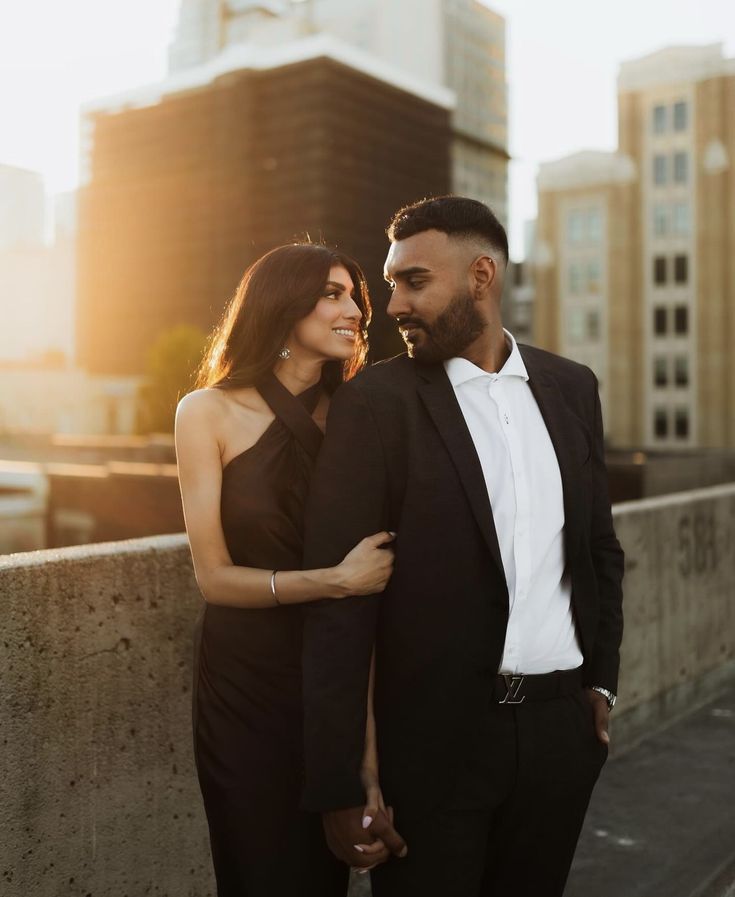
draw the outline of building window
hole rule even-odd
[[[573,309],[569,311],[568,322],[568,337],[570,342],[575,343],[579,343],[584,342],[586,334],[586,321],[584,309]]]
[[[656,387],[664,387],[668,385],[668,363],[666,358],[662,357],[657,357],[654,361],[654,382]]]
[[[667,333],[668,325],[667,317],[668,319],[667,309],[662,306],[654,307],[654,333],[657,335],[664,335]]]
[[[667,158],[663,155],[655,155],[653,158],[653,173],[654,183],[657,185],[662,185],[666,184],[667,178]]]
[[[569,242],[573,244],[577,244],[582,242],[584,238],[584,216],[582,212],[578,211],[572,211],[568,217],[568,234]]]
[[[687,183],[688,165],[688,157],[686,152],[677,152],[674,154],[673,167],[673,178],[675,183]]]
[[[600,292],[601,286],[601,266],[599,260],[591,260],[587,263],[586,270],[586,288],[589,293],[596,294]]]
[[[688,332],[688,310],[687,306],[677,306],[674,310],[674,330],[677,335],[686,335]]]
[[[587,217],[587,239],[591,242],[599,243],[602,238],[602,219],[599,209],[593,209],[588,210]]]
[[[673,126],[675,131],[684,131],[687,127],[687,104],[683,101],[679,101],[674,104],[673,111]]]
[[[678,439],[686,439],[689,435],[689,413],[687,408],[678,408],[675,412],[675,434]]]
[[[680,356],[675,359],[674,370],[674,382],[677,387],[686,387],[689,383],[689,374],[688,357],[684,356]]]
[[[678,284],[685,284],[688,280],[688,259],[687,255],[676,255],[674,259],[674,281]]]
[[[666,283],[667,279],[667,259],[663,256],[658,256],[653,258],[653,277],[655,285],[661,285]]]
[[[668,435],[668,418],[667,411],[662,408],[657,408],[654,413],[654,431],[656,438],[666,438]]]
[[[683,236],[689,235],[690,231],[690,225],[689,204],[682,202],[673,204],[673,230],[675,234]]]
[[[590,340],[596,341],[600,339],[600,313],[596,310],[590,310],[587,314],[587,338]]]
[[[583,272],[581,264],[577,263],[571,263],[569,267],[569,293],[576,296],[582,292]]]
[[[659,204],[653,206],[653,231],[656,236],[665,236],[668,230],[668,211],[667,206]]]
[[[667,111],[665,105],[657,105],[653,107],[653,129],[654,133],[659,134],[665,133],[666,129],[666,125]]]

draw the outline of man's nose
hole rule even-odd
[[[397,287],[392,291],[386,310],[388,315],[395,318],[407,315],[409,310],[400,289]]]

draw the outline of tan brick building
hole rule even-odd
[[[727,353],[735,338],[735,60],[724,59],[721,46],[669,48],[622,65],[618,80],[619,148],[616,153],[583,152],[541,166],[538,182],[539,202],[534,333],[537,343],[592,366],[600,380],[609,440],[615,446],[673,447],[735,447],[735,371]]]

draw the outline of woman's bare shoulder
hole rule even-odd
[[[179,402],[177,411],[192,415],[222,414],[223,410],[262,412],[269,408],[255,387],[244,387],[226,390],[214,387],[205,387],[191,392],[184,396]]]
[[[188,394],[179,402],[176,419],[177,433],[181,440],[199,442],[203,439],[213,439],[217,442],[223,465],[230,459],[255,443],[272,421],[274,414],[255,388],[246,387],[230,390],[211,388],[198,389]]]
[[[221,390],[214,388],[201,388],[193,391],[184,396],[178,403],[176,415],[177,424],[195,423],[205,421],[211,421],[220,417],[226,406],[226,399]]]

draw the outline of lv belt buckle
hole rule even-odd
[[[498,702],[501,704],[508,704],[513,705],[518,704],[522,704],[525,699],[525,695],[519,697],[524,680],[524,676],[519,676],[502,673],[506,688],[506,695]]]

